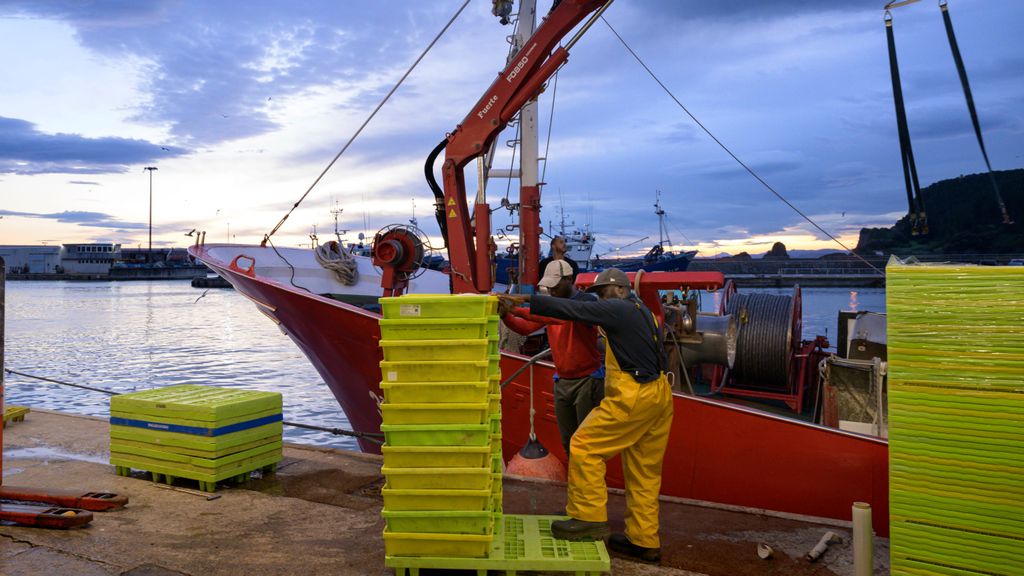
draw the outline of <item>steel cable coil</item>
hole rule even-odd
[[[725,313],[734,315],[740,323],[733,377],[737,385],[748,387],[779,389],[788,387],[793,334],[792,335],[794,297],[759,293],[749,294],[738,293],[729,298]]]

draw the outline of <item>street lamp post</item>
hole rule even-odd
[[[151,264],[152,258],[152,182],[153,172],[159,169],[154,166],[148,166],[143,169],[149,172],[149,244],[146,262]]]

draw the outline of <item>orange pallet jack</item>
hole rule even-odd
[[[5,521],[24,526],[65,529],[86,525],[92,521],[93,517],[92,511],[101,511],[124,507],[128,501],[127,497],[109,493],[42,490],[28,487],[2,486],[3,454],[3,428],[0,426],[0,521]],[[4,409],[4,373],[3,369],[4,355],[5,269],[3,259],[0,257],[0,414]]]

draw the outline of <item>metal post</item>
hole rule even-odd
[[[148,166],[143,169],[149,172],[149,237],[147,258],[146,259],[147,263],[152,263],[152,197],[153,199],[152,190],[152,184],[153,172],[159,169],[153,166]]]

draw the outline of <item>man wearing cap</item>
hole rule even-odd
[[[545,327],[556,370],[553,393],[555,414],[565,454],[570,455],[570,441],[576,430],[593,408],[602,401],[604,388],[604,370],[598,345],[597,330],[590,324],[535,315],[522,308],[502,306],[502,319],[508,327],[519,334],[528,335]],[[554,297],[578,301],[597,301],[594,295],[577,290],[573,283],[573,270],[565,260],[553,260],[545,267],[543,276],[538,283],[538,289]]]
[[[571,439],[567,512],[571,519],[551,523],[554,537],[572,540],[603,537],[608,534],[607,515],[606,461],[621,453],[625,483],[627,504],[625,534],[612,534],[608,541],[610,549],[650,562],[660,562],[660,547],[658,513],[662,466],[673,414],[671,389],[665,374],[666,363],[660,332],[653,314],[632,294],[626,273],[614,268],[602,271],[588,291],[597,293],[601,300],[588,302],[538,295],[529,298],[530,311],[535,314],[594,324],[602,329],[606,337],[606,374],[604,399],[590,414]],[[521,302],[526,298],[502,296],[506,301]]]
[[[552,238],[550,245],[550,255],[542,259],[539,263],[538,269],[542,275],[546,269],[548,264],[553,261],[565,261],[572,267],[572,278],[574,283],[576,277],[579,273],[579,267],[577,263],[567,255],[567,248],[565,236],[557,235]]]

